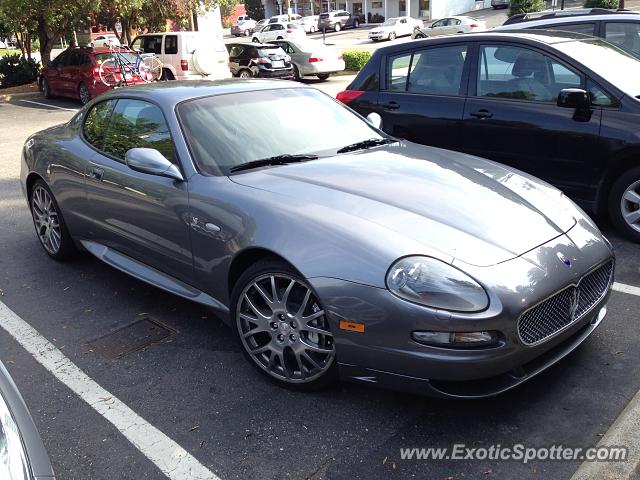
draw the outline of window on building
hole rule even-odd
[[[372,4],[372,8],[375,9],[379,9],[383,8],[383,2],[379,1],[373,1]]]

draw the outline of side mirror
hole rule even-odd
[[[177,166],[172,163],[163,155],[158,150],[150,148],[132,148],[125,153],[125,162],[127,166],[133,170],[147,174],[168,177],[180,181],[185,180]]]
[[[561,89],[556,103],[559,107],[577,109],[583,109],[588,108],[591,106],[589,95],[585,90],[574,88]]]
[[[382,129],[382,118],[379,114],[375,112],[371,112],[366,118],[367,122],[371,125],[378,129]]]

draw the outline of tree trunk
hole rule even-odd
[[[38,35],[40,46],[41,63],[44,67],[51,59],[51,52],[53,48],[55,40],[57,40],[56,35],[52,32],[48,31],[48,24],[46,20],[41,16],[38,20]]]
[[[625,0],[619,0],[619,9],[625,9]]]
[[[131,31],[129,19],[122,17],[121,16],[120,21],[120,22],[122,30],[121,37],[125,39],[128,46],[131,46],[132,39],[131,38]],[[115,25],[114,27],[114,32],[115,30]],[[122,40],[121,38],[121,42],[122,44]]]

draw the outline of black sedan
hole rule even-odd
[[[592,213],[599,215],[607,214],[618,230],[634,241],[640,242],[640,85],[640,60],[602,40],[566,32],[522,31],[501,33],[483,33],[422,40],[378,49],[347,90],[338,94],[338,99],[365,115],[375,111],[382,116],[384,131],[415,142],[465,152],[499,161],[526,171],[557,186]]]
[[[226,44],[229,52],[229,64],[231,72],[234,76],[242,78],[250,78],[254,77],[267,78],[272,78],[293,79],[294,75],[294,71],[290,56],[286,54],[280,46],[272,44],[240,43]]]

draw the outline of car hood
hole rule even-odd
[[[581,213],[560,191],[533,177],[490,161],[459,153],[403,142],[388,146],[296,164],[242,172],[229,177],[236,183],[289,197],[297,204],[317,204],[343,212],[393,231],[450,257],[472,265],[488,266],[514,258],[565,233],[574,226]]]

